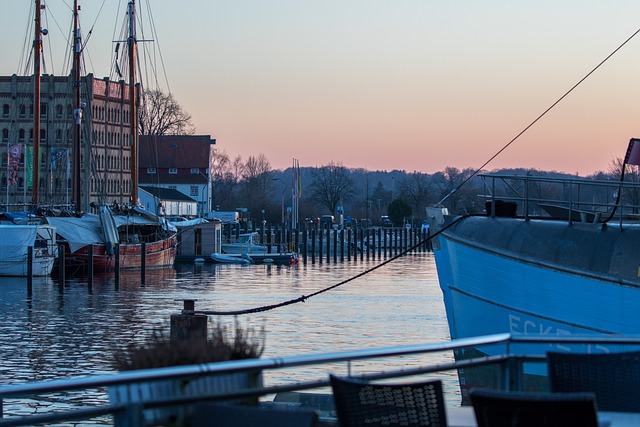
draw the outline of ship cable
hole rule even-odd
[[[308,299],[339,287],[372,272],[389,263],[401,257],[423,245],[462,220],[475,215],[468,214],[457,217],[450,223],[431,235],[396,255],[358,274],[333,285],[307,295],[303,295],[297,298],[275,304],[247,309],[231,311],[219,311],[197,310],[193,313],[197,314],[222,316],[229,315],[239,315],[263,312],[290,305],[297,303],[303,303]]]
[[[608,55],[590,71],[561,96],[514,137],[483,164],[465,179],[442,199],[438,204],[442,203],[474,177],[480,173],[484,168],[504,151],[532,127],[549,112],[588,78],[640,32],[640,28],[639,28],[621,44]]]

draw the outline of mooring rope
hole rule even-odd
[[[195,314],[214,315],[220,316],[249,314],[263,312],[298,303],[303,303],[308,299],[342,286],[376,270],[396,260],[417,248],[425,244],[437,236],[462,220],[473,215],[468,214],[456,218],[449,224],[431,235],[396,255],[358,274],[333,285],[307,295],[303,295],[297,298],[275,304],[247,309],[228,311],[220,311],[198,310],[194,311]]]

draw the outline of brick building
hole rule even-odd
[[[90,211],[90,203],[110,202],[128,203],[131,191],[131,146],[129,124],[129,87],[122,81],[111,81],[107,78],[97,80],[90,74],[81,79],[80,84],[83,113],[81,137],[81,200],[83,210]],[[0,129],[2,133],[0,152],[2,157],[0,204],[3,208],[9,204],[9,210],[22,210],[32,199],[31,172],[34,131],[33,126],[33,76],[14,76],[0,76],[0,103],[2,110],[0,117]],[[41,120],[39,132],[41,157],[39,175],[39,202],[50,205],[71,205],[71,164],[75,100],[75,88],[71,77],[43,75],[41,79]]]

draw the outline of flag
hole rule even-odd
[[[25,176],[26,186],[29,187],[33,185],[33,147],[29,147],[25,146]]]
[[[629,143],[628,149],[626,155],[626,163],[630,165],[640,165],[640,139],[632,138]]]
[[[22,146],[19,144],[13,144],[9,147],[8,170],[9,170],[8,177],[8,184],[13,185],[17,184],[18,180],[18,175],[20,162],[20,158],[22,153]]]

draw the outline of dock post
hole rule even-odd
[[[389,238],[388,233],[385,232],[383,236],[384,255],[385,260],[386,259],[388,255],[387,253],[388,247],[388,236]]]
[[[140,264],[141,262],[141,277],[140,275],[141,284],[145,284],[146,268],[146,242],[142,242],[141,247],[141,254],[140,252],[141,259]]]
[[[88,247],[88,251],[87,278],[87,283],[91,286],[92,282],[94,274],[94,247],[91,243]]]
[[[321,226],[318,229],[318,260],[320,264],[322,264],[323,258],[323,237],[324,231]]]
[[[116,244],[114,248],[115,268],[115,286],[117,287],[119,286],[120,272],[120,247],[119,243],[117,244]]]
[[[333,235],[333,262],[336,263],[337,263],[338,241],[338,238],[339,230],[335,229]]]
[[[58,276],[60,284],[65,282],[65,246],[61,244],[58,247]]]
[[[306,265],[307,262],[308,250],[308,231],[307,224],[304,224],[302,234],[303,249],[302,253],[303,261]],[[299,252],[301,248],[299,247]]]
[[[205,342],[207,338],[207,316],[203,314],[195,314],[195,300],[186,298],[183,302],[183,309],[180,314],[172,314],[170,320],[170,337],[171,341],[183,341],[200,340]]]
[[[27,251],[27,286],[31,287],[33,280],[33,261],[34,250],[33,246],[28,246]]]
[[[331,231],[330,227],[326,227],[326,247],[327,245],[326,252],[326,259],[327,263],[330,263],[331,253]]]
[[[312,264],[315,264],[315,254],[316,248],[315,250],[316,244],[316,230],[315,226],[314,226],[311,231],[311,254]]]

